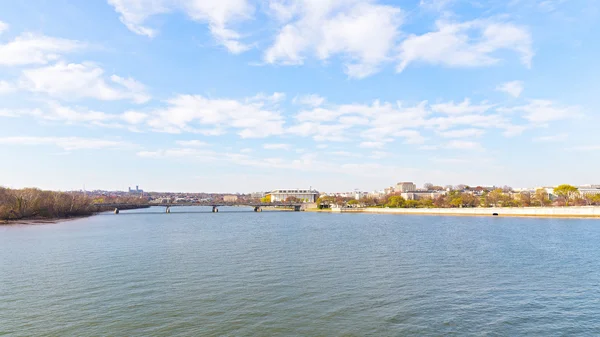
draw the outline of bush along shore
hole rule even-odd
[[[43,222],[71,218],[89,216],[95,213],[109,210],[95,205],[95,200],[81,192],[65,192],[45,191],[33,188],[19,189],[10,189],[0,187],[0,223],[10,223],[39,220]],[[137,197],[120,197],[109,200],[115,203],[129,203],[138,205],[147,202]]]

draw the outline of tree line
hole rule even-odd
[[[96,212],[106,210],[97,208],[94,204],[99,203],[127,203],[136,204],[143,203],[146,201],[137,197],[108,197],[94,198],[86,195],[80,192],[66,192],[46,191],[34,188],[16,189],[11,189],[0,187],[0,220],[5,221],[13,220],[36,219],[50,219],[65,218],[90,215]]]
[[[484,207],[532,207],[555,206],[583,206],[600,205],[600,194],[592,195],[579,193],[576,187],[569,185],[561,185],[553,189],[554,198],[550,199],[548,192],[543,189],[539,189],[534,192],[514,192],[509,188],[498,188],[490,191],[486,190],[476,193],[467,187],[462,190],[452,190],[433,198],[425,197],[415,200],[408,200],[402,197],[401,193],[394,193],[379,197],[365,196],[358,200],[339,196],[321,196],[317,201],[318,208],[341,207],[378,207],[401,208],[461,208]]]

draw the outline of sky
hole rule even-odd
[[[84,189],[125,190],[136,185],[148,191],[215,192],[233,193],[309,187],[328,192],[381,189],[401,181],[442,185],[456,184],[525,187],[600,183],[599,105],[600,49],[596,34],[600,29],[600,0],[102,0],[0,0],[0,186],[63,190]]]

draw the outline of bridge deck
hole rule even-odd
[[[282,206],[291,207],[301,207],[303,204],[277,203],[242,203],[210,202],[212,203],[158,203],[136,204],[126,204],[108,203],[104,203],[94,204],[95,206],[100,207],[112,207],[116,208],[123,207],[146,207],[150,206],[169,207],[186,207],[195,206],[218,207],[228,206],[247,207],[284,207]]]

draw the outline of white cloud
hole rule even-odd
[[[419,147],[420,150],[431,151],[438,150],[439,148],[439,146],[435,145],[423,145]]]
[[[520,96],[524,89],[524,85],[522,81],[512,81],[501,84],[495,89],[498,91],[504,92],[516,98]]]
[[[291,146],[290,144],[284,144],[278,143],[280,144],[264,144],[263,147],[264,149],[271,150],[288,150],[292,147]]]
[[[453,0],[420,0],[420,1],[419,5],[423,8],[427,9],[432,10],[440,11],[444,9],[453,2],[455,1]]]
[[[478,105],[472,105],[469,98],[465,98],[463,102],[457,104],[452,101],[445,103],[435,104],[431,105],[431,109],[435,112],[442,113],[450,115],[473,114],[480,114],[485,112],[490,109],[493,105],[488,104],[487,105],[485,101]]]
[[[92,98],[109,101],[127,99],[139,103],[147,102],[150,98],[145,92],[145,87],[138,82],[130,78],[125,79],[115,75],[111,76],[110,80],[112,84],[107,81],[104,75],[104,70],[96,65],[91,63],[75,64],[74,63],[68,64],[60,62],[53,65],[34,69],[27,69],[23,71],[19,86],[23,89],[35,92],[45,93],[51,96],[66,99],[71,99]]]
[[[374,4],[370,1],[352,0],[325,1],[303,0],[297,2],[272,0],[270,6],[278,19],[286,21],[297,16],[297,20],[286,23],[280,30],[275,39],[274,44],[267,49],[264,55],[264,60],[268,63],[285,64],[302,64],[307,55],[313,55],[322,60],[327,60],[336,55],[342,56],[345,60],[345,71],[350,77],[361,78],[368,76],[378,71],[382,63],[388,61],[390,52],[396,41],[401,20],[400,9],[396,7]]]
[[[391,156],[391,153],[383,151],[373,151],[369,157],[373,159],[383,159]]]
[[[498,112],[509,113],[517,112],[522,113],[522,117],[533,123],[542,123],[573,118],[581,116],[582,112],[581,108],[577,106],[557,106],[556,103],[550,100],[538,100],[530,100],[529,104],[508,108],[498,108]]]
[[[18,117],[26,115],[34,115],[41,114],[41,110],[37,109],[0,109],[0,117]]]
[[[306,122],[298,124],[292,126],[287,129],[288,133],[306,137],[312,136],[315,141],[324,141],[341,142],[346,141],[349,139],[346,131],[351,127],[349,125],[333,124],[321,124],[317,122]]]
[[[198,140],[188,140],[186,141],[176,141],[176,145],[177,144],[184,147],[204,147],[209,145],[208,143]]]
[[[16,89],[16,87],[10,83],[6,81],[0,81],[0,95],[14,92]]]
[[[517,136],[521,134],[526,130],[532,127],[533,126],[525,125],[518,125],[508,124],[504,126],[503,125],[504,130],[503,135],[506,137],[512,137]]]
[[[353,126],[364,125],[368,125],[370,121],[368,118],[359,116],[343,116],[339,118],[339,122],[342,124],[353,125]]]
[[[584,152],[600,151],[600,145],[586,145],[584,146],[578,146],[571,148],[572,150]]]
[[[360,148],[382,148],[385,146],[385,142],[361,142],[359,145]]]
[[[355,152],[345,151],[331,151],[333,152],[329,152],[329,154],[342,157],[361,157],[363,156]]]
[[[448,149],[467,150],[472,150],[479,151],[483,150],[483,148],[480,143],[469,141],[457,140],[453,140],[449,142],[443,146]]]
[[[461,138],[474,137],[478,137],[482,136],[485,132],[484,130],[478,129],[474,129],[469,129],[451,130],[447,131],[439,132],[440,136],[446,138]]]
[[[463,115],[439,117],[431,118],[427,120],[427,124],[431,126],[436,127],[441,130],[445,130],[454,127],[462,125],[478,128],[505,128],[509,123],[508,119],[505,116],[497,114],[480,115],[476,114],[469,114],[467,115]]]
[[[73,52],[86,46],[79,41],[50,37],[28,33],[24,33],[13,40],[5,44],[0,44],[0,66],[17,66],[35,64],[46,64],[60,59],[63,54]]]
[[[138,111],[133,111],[129,110],[131,111],[127,111],[122,114],[121,119],[125,121],[130,124],[139,124],[146,120],[149,116],[145,113],[137,112]]]
[[[320,96],[321,95],[313,94],[309,94],[311,95],[298,96],[293,99],[293,103],[297,104],[306,105],[312,107],[318,107],[322,105],[325,101],[325,98]]]
[[[543,136],[537,137],[533,139],[535,142],[557,142],[566,140],[568,138],[568,134],[564,133],[559,134],[546,136]]]
[[[399,64],[396,71],[401,72],[411,63],[418,62],[451,67],[479,67],[497,64],[501,60],[494,56],[498,50],[512,50],[519,54],[521,62],[529,68],[534,54],[532,50],[532,40],[529,32],[524,28],[510,23],[496,22],[489,20],[474,20],[461,23],[451,23],[440,21],[436,23],[438,30],[421,35],[411,35],[400,44]]]
[[[3,32],[8,30],[9,29],[9,25],[7,23],[0,21],[0,34],[4,33]]]
[[[167,100],[167,107],[157,109],[151,112],[147,124],[155,131],[172,133],[191,132],[196,132],[204,134],[211,134],[211,130],[216,131],[215,135],[222,134],[228,128],[238,129],[238,134],[243,138],[261,138],[282,133],[284,121],[280,113],[275,109],[268,108],[270,101],[245,100],[223,99],[212,99],[199,95],[179,95]],[[211,127],[209,129],[197,129],[197,126]]]
[[[38,120],[60,122],[67,124],[80,124],[114,128],[127,128],[131,131],[136,132],[140,132],[135,126],[147,118],[147,114],[131,111],[118,114],[111,114],[100,111],[96,111],[82,106],[66,106],[54,101],[47,101],[44,106],[34,109],[19,109],[7,110],[9,109],[0,110],[0,116],[9,117],[32,117]]]
[[[195,148],[174,148],[170,149],[151,151],[140,151],[136,153],[137,156],[145,158],[181,158],[190,159],[188,158],[200,159],[203,161],[213,161],[217,159],[217,155],[214,151],[208,150],[203,150]]]
[[[120,19],[129,29],[137,34],[153,37],[157,34],[156,30],[147,26],[146,22],[151,16],[168,13],[174,11],[182,11],[191,19],[198,22],[206,23],[211,33],[217,42],[225,47],[232,53],[239,53],[247,50],[249,46],[241,42],[241,35],[228,27],[232,24],[251,18],[255,8],[246,0],[221,0],[217,1],[197,0],[108,0],[108,3],[114,7],[116,12],[120,14]]]
[[[107,148],[116,149],[127,149],[134,148],[135,145],[127,142],[116,140],[111,140],[92,138],[70,137],[36,137],[23,136],[19,137],[0,137],[0,144],[13,145],[27,145],[31,146],[40,145],[53,145],[61,148],[67,151],[73,150],[90,149],[103,149]]]
[[[95,111],[82,107],[70,107],[64,106],[56,102],[48,102],[48,108],[46,109],[40,110],[40,113],[33,115],[43,119],[57,121],[64,121],[68,123],[82,123],[107,122],[115,117],[103,112]]]

